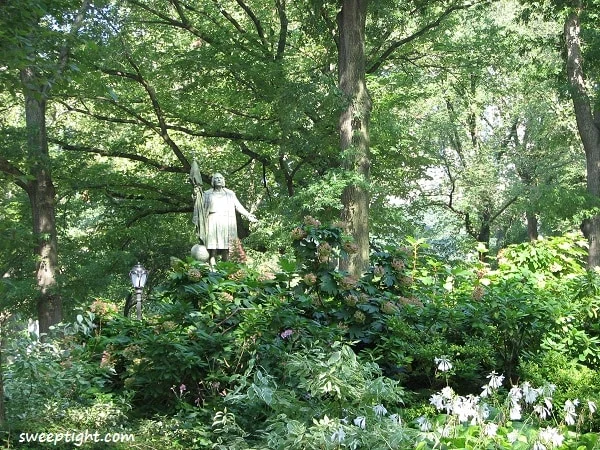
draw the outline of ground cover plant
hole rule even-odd
[[[3,380],[7,405],[3,441],[7,448],[72,447],[72,443],[19,443],[22,433],[66,433],[70,430],[96,430],[103,433],[130,433],[136,443],[104,443],[105,448],[326,449],[429,449],[440,448],[597,449],[600,426],[596,406],[600,400],[598,309],[600,305],[600,278],[584,269],[585,252],[580,234],[571,234],[507,248],[492,265],[478,260],[455,262],[439,259],[423,240],[409,239],[400,246],[374,248],[369,269],[360,280],[338,269],[339,260],[357,250],[341,224],[325,225],[309,216],[290,233],[292,250],[273,268],[266,269],[243,262],[243,251],[234,252],[232,261],[220,263],[214,272],[198,261],[172,258],[169,278],[153,292],[142,321],[123,316],[109,299],[98,299],[71,324],[59,325],[44,343],[30,337],[25,330],[13,329],[5,337]],[[81,448],[103,448],[100,443],[83,442]]]

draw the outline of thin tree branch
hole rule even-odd
[[[203,40],[205,42],[209,44],[214,44],[217,42],[208,35],[203,33],[188,22],[182,20],[178,20],[174,19],[167,15],[149,7],[147,4],[147,2],[135,0],[126,0],[127,2],[140,8],[158,17],[164,21],[166,25],[175,26],[173,27],[184,29]]]
[[[138,213],[131,218],[126,222],[126,227],[131,227],[135,223],[146,217],[153,215],[172,214],[189,213],[193,212],[193,206],[188,207],[170,208],[151,210],[144,210]]]
[[[185,167],[179,167],[166,165],[146,157],[133,152],[111,151],[107,151],[102,149],[80,145],[75,145],[56,139],[49,139],[49,141],[60,146],[63,150],[93,153],[103,156],[123,158],[135,161],[138,161],[155,168],[162,172],[177,173],[186,173],[187,171]]]
[[[261,43],[267,50],[269,46],[265,36],[264,30],[260,21],[249,6],[241,0],[235,0],[238,4],[246,13],[254,24],[256,31]]]
[[[187,121],[203,129],[200,131],[180,125],[171,125],[164,123],[167,129],[173,131],[178,131],[193,136],[209,138],[221,138],[233,140],[241,140],[255,142],[263,142],[271,144],[278,144],[280,139],[261,136],[257,136],[247,135],[236,131],[220,130],[205,130],[211,124],[190,120]],[[117,117],[106,116],[93,113],[87,110],[70,106],[67,103],[61,102],[68,110],[109,122],[115,123],[136,124],[142,124],[159,134],[160,125],[152,122],[146,119],[134,110],[109,98],[98,98],[97,100],[104,101],[117,108],[134,117],[136,119],[128,119]]]
[[[490,217],[490,221],[489,219],[490,224],[494,222],[505,210],[519,198],[518,196],[515,196],[510,199],[507,200],[504,205],[502,205],[498,211]]]
[[[219,12],[231,23],[237,31],[243,34],[246,34],[246,32],[236,19],[232,17],[230,13],[221,7],[218,0],[213,0],[213,3],[219,8]]]
[[[231,171],[230,174],[233,174],[238,172],[242,170],[249,165],[254,161],[254,158],[249,158],[248,161],[238,168]]]
[[[251,157],[251,158],[261,162],[262,163],[267,166],[272,166],[272,162],[266,157],[250,149],[245,143],[246,142],[240,142],[239,145],[242,152],[244,154]]]
[[[399,40],[392,42],[388,47],[371,66],[367,68],[367,74],[371,74],[377,71],[382,64],[399,48],[404,45],[415,40],[441,24],[443,20],[455,11],[467,9],[475,5],[475,2],[462,5],[453,5],[448,8],[435,20],[423,26],[422,28],[411,35]]]
[[[185,170],[189,172],[191,165],[179,147],[172,139],[169,134],[164,115],[159,101],[158,100],[155,90],[142,74],[141,70],[127,51],[126,52],[126,58],[139,76],[141,80],[140,83],[149,97],[156,117],[158,121],[160,131],[159,134],[163,140],[169,147],[183,166]]]
[[[6,159],[0,155],[0,171],[9,176],[17,186],[28,192],[29,188],[28,183],[25,181],[27,178],[26,174],[24,173]]]
[[[57,70],[55,74],[55,79],[62,76],[69,59],[70,48],[69,43],[70,39],[74,38],[82,26],[87,11],[90,7],[90,0],[83,0],[81,7],[78,11],[72,26],[66,37],[66,39],[60,50]],[[52,81],[45,84],[44,89],[44,94],[47,94],[47,90],[56,83]]]

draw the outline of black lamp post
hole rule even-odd
[[[139,262],[132,269],[129,274],[131,281],[136,293],[136,299],[137,319],[141,320],[142,316],[141,309],[142,296],[142,292],[147,280],[148,272]]]

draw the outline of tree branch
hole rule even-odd
[[[178,131],[192,136],[210,138],[221,138],[233,140],[242,140],[254,142],[263,142],[271,144],[278,144],[280,139],[274,138],[270,138],[258,135],[258,136],[247,135],[236,131],[220,130],[205,130],[210,124],[187,119],[189,123],[202,127],[201,131],[180,125],[171,125],[164,123],[167,129],[173,131]],[[85,109],[78,108],[68,105],[67,103],[61,102],[68,110],[109,122],[115,123],[136,124],[142,124],[155,132],[159,133],[160,125],[152,122],[146,119],[135,111],[109,98],[98,98],[97,100],[104,101],[134,117],[136,119],[129,119],[117,117],[106,116],[93,113]]]
[[[267,50],[269,46],[265,37],[264,30],[260,21],[249,6],[242,1],[244,0],[235,0],[238,4],[246,13],[254,24],[256,31],[261,43]]]
[[[254,158],[249,158],[248,161],[238,168],[231,171],[230,174],[233,174],[242,170],[249,165],[254,161]]]
[[[159,134],[163,140],[169,147],[188,173],[191,168],[190,163],[176,143],[170,137],[163,112],[154,89],[142,74],[141,70],[127,51],[126,52],[126,58],[140,78],[139,82],[142,86],[150,99],[156,118],[157,118],[160,131]]]
[[[187,18],[179,18],[183,20],[178,20],[174,19],[167,15],[149,7],[147,4],[147,2],[135,0],[126,0],[127,2],[136,6],[158,17],[163,20],[165,24],[186,30],[198,37],[203,41],[209,44],[214,44],[215,40],[208,35],[203,33],[188,22],[186,22]]]
[[[502,205],[498,211],[490,217],[489,223],[493,223],[512,203],[513,203],[520,197],[516,196],[515,196],[510,199],[507,200],[504,205]]]
[[[49,139],[49,141],[60,146],[63,150],[84,152],[97,154],[102,156],[123,158],[135,161],[138,161],[164,172],[175,173],[186,173],[187,171],[184,167],[168,166],[136,153],[108,151],[102,149],[80,145],[75,145],[56,139]]]
[[[231,23],[238,32],[245,34],[246,32],[236,19],[232,17],[230,13],[221,7],[218,0],[213,0],[213,3],[219,8],[219,12]]]
[[[285,0],[277,0],[275,2],[280,22],[280,29],[278,42],[277,51],[275,58],[277,60],[282,59],[286,46],[286,42],[288,30],[288,21],[286,12],[285,7]]]
[[[25,181],[27,177],[25,173],[24,173],[6,159],[0,155],[0,171],[9,176],[10,176],[14,183],[21,188],[27,192],[28,192],[29,186]]]
[[[90,0],[83,0],[81,7],[78,11],[72,26],[60,51],[58,59],[58,67],[54,78],[58,78],[62,76],[69,59],[70,46],[68,41],[76,36],[76,35],[82,26],[86,13],[90,6]],[[51,81],[45,84],[45,91],[56,83]]]
[[[378,70],[381,65],[399,48],[404,45],[417,39],[425,34],[429,31],[439,26],[443,20],[455,11],[467,9],[474,6],[475,2],[462,5],[453,5],[448,8],[435,20],[423,26],[422,28],[411,35],[399,40],[392,42],[376,61],[369,67],[367,69],[366,73],[371,74]]]
[[[246,142],[240,142],[239,145],[242,152],[244,154],[251,157],[252,159],[260,161],[262,163],[267,166],[272,166],[272,162],[266,157],[250,149],[245,143]]]
[[[135,223],[144,218],[152,215],[167,214],[193,213],[193,206],[188,207],[170,208],[151,210],[144,210],[138,213],[131,218],[126,222],[126,227],[131,227]]]

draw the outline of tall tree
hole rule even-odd
[[[598,102],[598,97],[590,93],[590,84],[593,80],[589,71],[590,65],[587,66],[588,70],[586,74],[586,64],[582,48],[581,16],[590,8],[598,9],[594,2],[577,1],[572,2],[573,7],[566,19],[564,25],[564,35],[567,75],[579,133],[586,154],[587,182],[587,192],[594,202],[595,206],[592,216],[585,220],[583,226],[584,233],[589,242],[588,257],[588,265],[590,269],[600,266],[600,216],[597,212],[600,198],[600,110]]]
[[[343,191],[342,198],[343,207],[342,218],[349,226],[350,232],[358,246],[358,251],[345,262],[345,269],[355,276],[360,276],[367,266],[369,259],[369,190],[368,186],[370,169],[369,138],[369,120],[371,112],[371,101],[366,84],[365,55],[365,28],[368,0],[344,0],[338,16],[339,42],[339,52],[338,65],[340,90],[344,94],[345,105],[340,117],[340,135],[343,167],[351,172],[354,178]]]
[[[2,36],[9,68],[14,73],[19,73],[15,83],[20,89],[24,104],[26,139],[25,171],[21,169],[16,162],[0,157],[0,168],[13,182],[27,193],[31,208],[33,231],[36,241],[34,252],[36,259],[36,281],[39,292],[37,307],[40,333],[47,333],[51,325],[60,322],[62,318],[62,304],[60,294],[57,290],[58,254],[58,245],[55,208],[56,192],[51,173],[51,159],[49,153],[46,123],[47,106],[52,87],[61,81],[67,67],[70,45],[80,29],[89,6],[89,0],[83,0],[74,14],[64,10],[53,10],[51,5],[41,1],[19,2],[9,2],[1,6],[5,29],[14,30],[12,35],[6,34]],[[60,27],[69,31],[64,34],[58,31]]]

